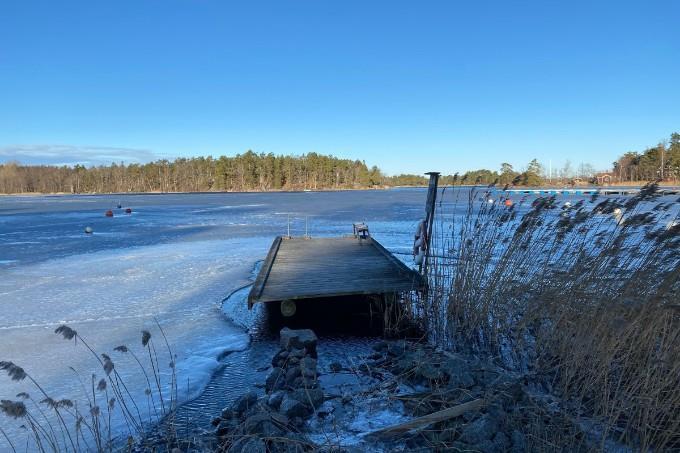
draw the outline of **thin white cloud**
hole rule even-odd
[[[0,162],[16,161],[25,164],[62,165],[74,165],[79,164],[87,166],[112,164],[112,162],[139,163],[149,162],[158,158],[156,154],[149,150],[128,148],[93,146],[55,145],[9,145],[0,147]]]

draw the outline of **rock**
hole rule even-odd
[[[474,452],[477,451],[473,449],[468,445],[464,443],[457,441],[455,441],[450,444],[450,451],[455,452]],[[415,448],[420,448],[420,446],[416,446]]]
[[[368,360],[373,361],[377,361],[383,359],[383,354],[377,352],[373,354],[372,354],[367,357]]]
[[[486,414],[467,424],[462,427],[462,433],[460,439],[461,441],[469,444],[476,445],[486,440],[489,440],[495,433],[497,429],[497,425],[494,419],[493,419],[487,414]]]
[[[291,420],[291,425],[298,428],[302,428],[305,424],[305,419],[301,417],[295,417],[295,418]]]
[[[269,406],[276,410],[278,410],[285,394],[285,392],[281,391],[276,391],[269,396],[267,403]]]
[[[317,360],[313,358],[309,357],[305,357],[300,360],[300,365],[303,371],[306,370],[312,370],[316,372],[317,368]]]
[[[237,422],[232,422],[231,419],[229,420],[223,420],[217,427],[215,432],[218,437],[226,436],[227,435],[237,426]]]
[[[315,378],[311,378],[303,375],[302,380],[300,386],[305,389],[314,389],[319,387],[319,381]]]
[[[289,355],[289,352],[285,350],[280,350],[272,359],[272,365],[275,367],[283,367]]]
[[[284,373],[282,368],[277,368],[272,369],[272,370],[267,377],[265,384],[265,388],[268,393],[273,391],[282,389],[285,385],[285,381],[286,377]]]
[[[269,443],[269,453],[301,453],[305,452],[304,444],[305,446],[309,443],[306,441],[298,441],[291,439],[287,439],[292,435],[288,434],[285,439],[277,439]]]
[[[291,367],[286,371],[285,378],[286,384],[290,385],[294,385],[295,379],[300,376],[301,376],[302,372],[300,368],[298,367]]]
[[[477,444],[471,449],[474,451],[484,453],[495,453],[499,451],[504,451],[502,450],[498,450],[496,444],[490,440],[483,440]]]
[[[306,417],[312,414],[312,409],[308,406],[302,402],[288,395],[285,395],[280,405],[279,412],[287,417],[292,420],[298,417]]]
[[[334,362],[329,365],[330,372],[336,373],[340,372],[343,368],[343,366],[338,362]]]
[[[221,417],[216,417],[211,420],[211,425],[215,427],[216,427],[220,424],[222,420]]]
[[[527,448],[525,435],[521,432],[517,430],[514,430],[511,435],[511,452],[516,453],[524,452]]]
[[[358,371],[367,374],[371,374],[371,370],[370,366],[366,363],[361,363],[357,368]]]
[[[240,416],[241,415],[257,403],[258,397],[257,392],[251,391],[241,396],[236,400],[232,406],[232,410]]]
[[[257,435],[261,437],[277,437],[283,435],[284,431],[274,425],[270,415],[266,413],[258,413],[247,418],[242,425],[244,434]]]
[[[503,393],[505,397],[504,402],[506,408],[517,404],[521,402],[526,401],[527,395],[525,389],[520,382],[514,382],[503,389]]]
[[[335,411],[335,406],[329,401],[324,401],[317,410],[317,416],[323,418],[327,416]]]
[[[291,393],[291,397],[301,402],[314,408],[319,407],[324,400],[324,392],[320,389],[317,388],[313,389],[298,389]]]
[[[296,435],[290,433],[286,435],[286,438],[273,440],[269,444],[269,453],[302,453],[306,451],[304,447],[306,445],[308,445],[308,441],[303,438],[298,439]]]
[[[351,394],[347,393],[345,393],[344,395],[343,393],[341,400],[343,404],[346,404],[352,401],[352,397]]]
[[[506,451],[510,445],[510,441],[506,435],[502,431],[498,431],[493,438],[493,442],[496,451]]]
[[[403,340],[398,340],[388,344],[387,349],[388,354],[395,356],[399,356],[403,354],[408,350],[408,344]]]
[[[266,444],[262,439],[244,436],[233,443],[229,449],[228,448],[228,453],[266,453]]]
[[[434,364],[425,362],[418,369],[418,374],[425,380],[429,382],[439,382],[443,381],[445,377],[445,373],[441,369],[437,368]]]
[[[294,330],[284,327],[280,333],[280,345],[282,348],[291,351],[294,347],[299,349],[304,348],[309,355],[316,358],[316,348],[318,339],[313,331],[309,329]]]
[[[296,348],[298,347],[291,349],[289,356],[289,357],[294,358],[301,359],[305,357],[306,353],[305,349],[303,348]]]
[[[449,378],[448,383],[449,387],[459,388],[463,388],[467,389],[473,387],[475,384],[475,380],[471,373],[463,368],[459,370],[449,370],[447,373]]]
[[[240,397],[229,406],[222,411],[221,416],[222,419],[226,419],[237,418],[241,416],[246,411],[257,403],[258,395],[252,391],[245,394]]]
[[[372,349],[378,352],[383,352],[387,351],[388,347],[388,343],[385,341],[379,341],[372,346]]]

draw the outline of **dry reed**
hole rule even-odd
[[[428,293],[420,309],[434,342],[450,349],[473,347],[502,357],[508,367],[541,376],[572,405],[565,417],[577,424],[586,419],[599,439],[593,447],[605,450],[608,441],[619,442],[643,451],[680,448],[680,210],[678,200],[660,200],[656,184],[648,184],[636,196],[616,199],[594,195],[588,199],[559,201],[556,195],[541,197],[518,195],[492,187],[470,190],[458,188],[442,190],[437,207],[437,218],[432,239]],[[527,424],[528,434],[546,447],[562,438],[561,448],[574,448],[573,437],[563,436],[553,439],[537,434],[535,420]]]

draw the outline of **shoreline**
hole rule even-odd
[[[11,197],[68,196],[124,196],[157,195],[220,194],[252,194],[275,193],[303,193],[368,191],[402,189],[427,189],[427,184],[422,185],[408,185],[382,186],[355,188],[322,188],[314,189],[274,190],[216,191],[189,191],[165,192],[157,191],[135,192],[112,192],[90,193],[44,192],[0,193],[0,197]],[[556,184],[548,184],[537,186],[513,186],[507,190],[542,190],[546,189],[557,190],[592,190],[639,189],[649,182],[639,181],[628,183],[617,183],[604,186],[594,185],[580,185],[572,186]],[[442,185],[441,188],[487,188],[487,185]],[[666,189],[680,189],[680,185],[669,182],[660,182],[658,187]],[[496,189],[505,187],[496,184]]]

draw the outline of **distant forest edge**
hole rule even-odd
[[[344,159],[312,153],[299,156],[280,156],[249,151],[235,156],[180,158],[173,161],[161,160],[144,164],[113,164],[105,166],[87,167],[81,165],[69,166],[25,165],[14,162],[0,164],[0,193],[82,193],[149,192],[248,191],[347,189],[398,186],[417,186],[427,184],[426,176],[407,174],[386,177],[377,166],[369,167],[363,161]],[[680,134],[672,133],[669,140],[640,152],[627,152],[617,159],[611,171],[597,172],[590,164],[581,164],[574,168],[568,160],[561,168],[549,170],[535,159],[519,172],[510,164],[502,163],[498,171],[485,169],[470,171],[460,175],[443,175],[441,184],[510,184],[520,186],[606,184],[646,181],[659,179],[677,184],[680,177]]]

